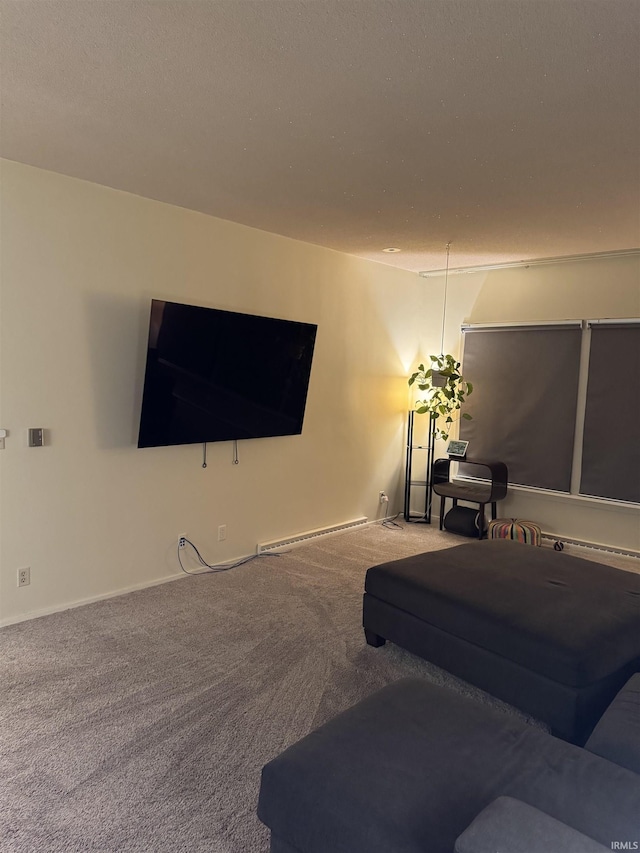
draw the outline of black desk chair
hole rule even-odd
[[[465,459],[461,460],[452,460],[448,458],[442,458],[434,461],[432,479],[432,490],[441,497],[440,506],[440,531],[444,526],[444,519],[446,498],[452,498],[454,508],[459,500],[479,504],[479,513],[478,538],[482,538],[484,532],[483,528],[484,510],[487,504],[491,504],[491,518],[495,520],[497,513],[497,502],[505,498],[507,493],[508,473],[507,466],[501,462]],[[450,467],[452,461],[459,461],[488,470],[490,482],[486,483],[459,483],[450,481]],[[487,476],[481,473],[477,476]]]

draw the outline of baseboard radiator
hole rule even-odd
[[[368,521],[367,516],[335,525],[316,529],[292,535],[285,538],[259,543],[256,550],[258,554],[267,552],[286,547],[293,547],[319,537],[324,537],[336,534],[350,529],[367,525]]]
[[[638,551],[620,548],[610,545],[596,543],[584,540],[564,537],[560,535],[543,532],[542,539],[552,542],[560,542],[566,545],[574,545],[592,550],[624,556],[640,558],[640,552]]]

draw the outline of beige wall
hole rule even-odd
[[[461,323],[496,323],[548,321],[572,319],[640,318],[640,254],[615,258],[603,258],[474,273],[449,275],[445,349],[460,354],[460,329]],[[500,505],[500,514],[536,520],[549,534],[640,552],[640,507],[579,497],[534,492],[512,487],[508,499]],[[425,298],[442,303],[444,277],[424,280]],[[438,336],[431,345],[439,352],[440,341]],[[444,454],[444,445],[438,443],[437,454]]]
[[[0,455],[0,621],[10,621],[170,578],[179,573],[175,552],[177,535],[188,534],[211,562],[253,554],[256,543],[365,516],[379,518],[378,490],[389,491],[392,511],[401,510],[407,375],[423,356],[439,351],[443,279],[430,279],[11,162],[2,161],[0,368],[0,425],[11,432]],[[234,467],[230,443],[209,445],[208,469],[202,470],[200,446],[138,450],[135,445],[144,362],[149,301],[152,296],[318,323],[319,329],[303,435],[239,443],[241,464]],[[450,276],[445,350],[459,352],[461,323],[640,316],[638,258],[626,258]],[[639,509],[586,500],[513,491],[502,511],[540,521],[546,531],[640,551]],[[29,450],[25,433],[31,425],[47,429],[48,446]],[[17,590],[16,573],[23,565],[32,567],[31,586]],[[228,541],[217,543],[217,525],[228,524]]]
[[[423,324],[411,306],[420,306],[421,281],[415,275],[5,160],[2,164],[1,426],[11,431],[1,455],[0,618],[5,622],[161,580],[179,573],[175,552],[177,537],[186,532],[211,563],[254,553],[258,542],[363,517],[379,518],[378,491],[385,488],[399,509],[406,405],[406,372],[415,359]],[[209,444],[207,470],[202,470],[200,445],[139,450],[135,446],[143,374],[149,304],[152,296],[316,323],[319,327],[303,435],[239,443],[240,465],[232,465],[232,444]],[[47,429],[48,446],[28,449],[26,431],[35,425]],[[31,566],[31,585],[18,590],[15,573],[19,567]],[[227,524],[227,542],[217,543],[217,525]]]

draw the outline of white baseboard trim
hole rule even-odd
[[[135,584],[113,591],[54,606],[31,611],[12,617],[0,619],[0,628],[64,611],[127,594],[136,591],[168,583],[189,576],[182,571],[160,578]],[[366,516],[335,525],[295,534],[288,537],[257,544],[256,549],[257,554],[269,552],[285,547],[295,547],[315,538],[331,536],[356,527],[365,527],[380,523],[385,519],[375,519],[370,521]],[[640,558],[640,551],[618,548],[614,546],[566,537],[543,531],[542,538],[550,544],[555,541],[599,551],[631,557]],[[191,574],[200,574],[200,571],[192,571]],[[206,573],[206,568],[201,571]]]
[[[566,537],[559,534],[552,534],[542,531],[542,539],[565,544],[573,545],[589,549],[622,556],[640,558],[640,551],[629,549],[621,548],[611,545]]]
[[[136,584],[110,592],[96,595],[71,602],[31,611],[12,617],[0,619],[0,627],[11,625],[83,606],[89,604],[127,594],[134,591],[152,587],[176,580],[188,576],[184,573],[180,572],[165,577]]]
[[[285,547],[292,547],[303,544],[311,539],[319,537],[324,537],[340,533],[355,527],[363,527],[377,522],[369,522],[366,516],[334,525],[290,535],[290,536],[257,544],[255,553],[259,554]]]
[[[187,577],[186,573],[180,571],[170,575],[152,580],[135,584],[109,592],[23,613],[12,617],[0,618],[0,628],[7,626],[76,608],[100,601],[105,600]],[[256,550],[256,554],[272,552],[281,547],[293,547],[315,537],[333,535],[355,527],[378,523],[380,520],[368,521],[367,517],[363,517],[332,526],[304,532],[286,538],[258,544]],[[196,569],[189,572],[193,575],[207,572],[206,568],[201,570]],[[238,560],[245,559],[239,556]],[[246,555],[250,557],[256,555]]]

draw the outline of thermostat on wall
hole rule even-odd
[[[453,440],[449,442],[446,451],[449,457],[460,458],[464,458],[466,455],[467,449],[469,442],[467,441]]]
[[[28,433],[28,443],[29,447],[39,447],[43,446],[44,442],[44,432],[43,428],[29,428]]]

